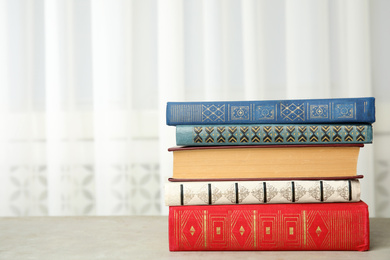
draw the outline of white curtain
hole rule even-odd
[[[7,1],[1,0],[1,21],[0,38],[1,66],[0,89],[2,123],[1,132],[0,216],[50,215],[118,215],[129,214],[158,215],[161,211],[158,154],[157,86],[157,66],[156,3],[152,1],[110,1],[66,0],[31,1],[27,0]]]
[[[172,173],[172,158],[166,149],[175,145],[175,129],[165,125],[165,106],[168,101],[277,99],[373,96],[377,97],[377,122],[374,126],[374,144],[365,146],[359,159],[359,174],[364,174],[362,196],[369,205],[371,216],[390,216],[389,189],[385,183],[389,181],[390,161],[388,150],[390,142],[386,112],[390,110],[389,74],[386,70],[389,66],[390,54],[389,17],[390,6],[387,0],[345,0],[341,1],[279,0],[268,1],[264,0],[132,0],[0,0],[0,113],[3,122],[0,126],[0,216],[53,215],[124,215],[136,214],[149,215],[168,214],[163,202],[163,184]]]

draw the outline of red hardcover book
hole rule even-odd
[[[368,205],[361,201],[354,203],[304,204],[287,205],[283,204],[196,206],[171,206],[169,212],[169,251],[198,251],[211,250],[215,251],[232,250],[353,250],[364,251],[369,250],[369,222]]]

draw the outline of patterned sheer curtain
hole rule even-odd
[[[390,4],[385,0],[347,0],[343,1],[277,0],[272,1],[240,0],[131,0],[0,0],[0,115],[3,120],[0,126],[0,216],[65,215],[151,215],[168,214],[163,202],[163,184],[172,173],[172,159],[166,148],[175,145],[175,129],[165,125],[165,105],[167,101],[278,99],[373,96],[377,97],[377,122],[374,126],[374,144],[364,148],[359,159],[359,173],[365,175],[362,184],[362,197],[369,204],[371,216],[390,216],[388,179],[390,168],[388,123],[386,112],[390,111],[389,74],[386,70],[389,66],[390,55],[389,18]]]
[[[0,198],[0,216],[58,215],[157,215],[161,213],[158,157],[157,82],[157,66],[156,1],[117,1],[61,0],[38,1],[23,0],[11,1],[1,0],[1,27],[0,31],[1,53],[1,68],[0,89],[2,122],[0,128],[1,151]]]

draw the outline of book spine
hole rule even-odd
[[[372,143],[372,126],[368,124],[355,125],[315,124],[300,124],[284,125],[268,124],[262,125],[258,124],[246,125],[178,125],[176,128],[176,144],[180,146],[205,146],[228,145],[259,145],[282,144],[334,144],[339,143],[343,144],[348,143]]]
[[[243,204],[288,203],[321,203],[344,202],[356,202],[360,201],[360,183],[358,179],[353,180],[338,180],[334,181],[330,180],[306,181],[239,181],[191,182],[169,182],[165,184],[165,204],[168,206],[205,205],[226,205]]]
[[[353,203],[303,204],[286,205],[282,204],[259,205],[174,206],[169,208],[169,251],[203,251],[212,250],[217,251],[232,250],[352,250],[365,251],[369,249],[369,230],[368,207],[363,201]]]
[[[300,123],[328,123],[332,122],[363,123],[373,123],[375,120],[375,98],[349,98],[347,99],[319,99],[297,100],[250,101],[212,102],[167,102],[166,121],[167,125],[226,124],[245,124]]]

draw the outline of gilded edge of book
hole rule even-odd
[[[258,124],[254,125],[180,125],[176,126],[176,145],[183,146],[204,146],[227,145],[258,145],[281,144],[334,144],[339,143],[343,144],[348,143],[372,143],[373,137],[372,126],[368,124],[354,125],[343,125],[305,124],[279,125],[275,124],[269,125],[263,125]]]
[[[364,251],[369,250],[369,218],[368,207],[363,201],[353,203],[307,204],[295,204],[287,207],[282,204],[264,205],[195,206],[175,206],[169,208],[169,251],[196,251],[259,250],[349,250]]]
[[[310,180],[278,181],[223,181],[201,182],[171,182],[165,183],[165,190],[164,194],[166,206],[208,205],[256,204],[293,203],[315,203],[356,202],[360,201],[360,183],[358,179],[351,179],[347,180]]]
[[[166,121],[167,125],[220,124],[246,124],[257,123],[261,124],[278,123],[334,123],[338,122],[371,123],[375,122],[375,98],[370,97],[364,98],[324,99],[286,100],[247,101],[203,102],[168,102],[166,109]]]

